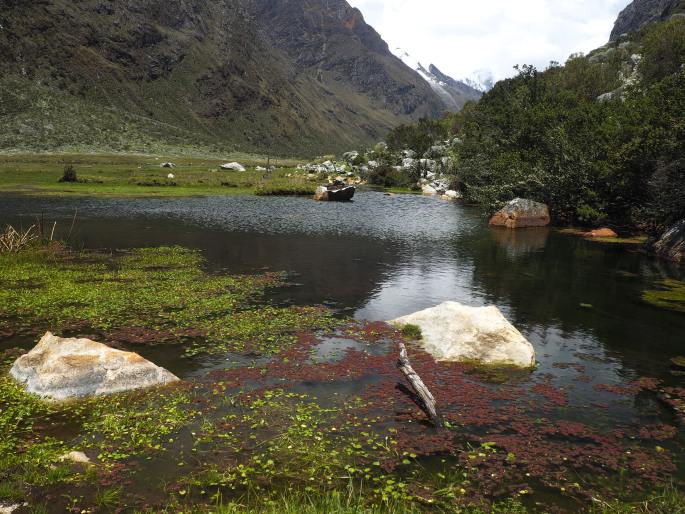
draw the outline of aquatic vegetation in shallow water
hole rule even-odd
[[[657,289],[644,291],[642,297],[643,300],[651,305],[658,307],[685,313],[685,283],[672,279],[665,279],[658,283],[659,288]]]
[[[228,350],[243,351],[247,348],[264,353],[276,353],[292,342],[292,334],[302,330],[331,327],[336,323],[327,310],[318,308],[279,308],[253,305],[270,288],[285,285],[285,275],[276,273],[248,276],[209,274],[202,269],[204,262],[199,253],[179,247],[143,249],[117,256],[94,253],[76,253],[65,250],[42,250],[0,256],[0,274],[3,278],[3,287],[0,291],[0,316],[18,318],[22,326],[35,327],[35,333],[50,328],[57,333],[75,326],[82,330],[99,331],[111,342],[139,343],[185,343],[188,355]]]
[[[565,498],[587,507],[594,497],[640,497],[675,474],[680,431],[665,420],[625,422],[615,429],[582,423],[566,415],[574,382],[558,384],[553,375],[499,371],[485,377],[466,363],[436,363],[415,341],[384,323],[335,321],[324,308],[283,308],[255,303],[267,288],[284,283],[283,275],[229,277],[205,273],[199,254],[174,247],[112,255],[58,251],[1,257],[4,283],[17,295],[2,292],[6,317],[16,308],[29,329],[40,323],[70,325],[72,331],[97,330],[113,342],[181,344],[187,353],[239,351],[278,356],[197,377],[196,383],[63,404],[46,404],[27,395],[10,380],[0,381],[0,424],[10,436],[0,450],[0,483],[6,483],[3,494],[58,510],[106,510],[113,502],[153,512],[185,512],[240,508],[263,512],[275,505],[285,507],[284,494],[295,507],[301,494],[321,502],[353,485],[362,498],[358,504],[375,512],[412,511],[497,512],[498,500],[507,501],[499,512],[523,512],[520,501],[555,501]],[[412,362],[438,400],[450,427],[436,433],[410,394],[405,391],[395,365],[400,340],[409,346]],[[660,383],[647,379],[594,386],[610,406],[657,395]],[[342,347],[335,359],[313,359],[321,343],[335,337],[356,343]],[[94,462],[89,466],[59,462],[61,454],[83,450]],[[587,375],[583,365],[557,364],[556,369],[572,369],[578,382]]]

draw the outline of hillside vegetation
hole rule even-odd
[[[406,147],[422,153],[434,142],[457,136],[461,142],[452,149],[452,180],[467,199],[494,209],[514,197],[525,197],[548,203],[557,222],[593,225],[608,224],[628,230],[639,229],[656,232],[685,215],[685,20],[677,17],[667,22],[648,26],[626,39],[610,43],[586,56],[574,55],[563,66],[553,62],[544,72],[529,66],[518,67],[518,76],[498,83],[478,104],[470,104],[460,113],[437,122],[425,121],[416,125],[404,125],[391,132],[387,140],[391,147]]]
[[[298,2],[286,0],[177,0],[123,1],[4,0],[0,12],[0,151],[73,151],[218,154],[241,151],[290,155],[312,155],[328,150],[345,150],[354,145],[374,143],[396,124],[444,113],[444,105],[425,80],[395,57],[381,38],[345,0],[309,0]]]

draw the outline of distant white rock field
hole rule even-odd
[[[55,400],[63,400],[71,398],[104,395],[167,384],[180,380],[164,368],[159,367],[135,353],[120,351],[88,339],[61,338],[47,332],[36,346],[28,353],[18,358],[9,373],[31,393]]]
[[[535,350],[531,344],[502,314],[497,307],[471,307],[455,302],[446,302],[440,305],[393,320],[389,323],[396,326],[413,325],[420,326],[422,333],[422,342],[424,349],[438,361],[475,361],[489,365],[506,365],[527,368],[535,366]]]

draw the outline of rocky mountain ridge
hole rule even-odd
[[[150,0],[142,3],[132,0],[85,0],[78,2],[63,0],[5,0],[0,20],[0,149],[49,150],[81,149],[153,151],[161,147],[184,147],[223,151],[227,149],[301,154],[336,150],[373,143],[398,124],[442,114],[446,109],[443,101],[428,83],[394,56],[377,32],[365,22],[361,12],[342,0]]]
[[[636,31],[650,23],[667,20],[673,16],[685,16],[685,1],[681,0],[634,0],[620,13],[616,21],[610,37],[610,41],[615,41],[625,34]]]
[[[434,64],[430,64],[427,69],[417,60],[408,53],[398,48],[395,51],[399,58],[409,67],[415,70],[431,87],[444,103],[447,109],[454,112],[459,111],[469,101],[478,101],[482,95],[482,91],[478,90],[474,86],[461,81],[456,80],[440,71]]]

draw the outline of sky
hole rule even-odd
[[[579,52],[586,53],[606,43],[618,14],[631,0],[489,0],[485,1],[461,0],[347,0],[361,10],[367,22],[377,30],[396,54],[396,48],[401,48],[427,67],[431,63],[456,79],[473,78],[482,70],[490,71],[497,80],[514,75],[513,66],[517,64],[531,64],[543,69],[552,61],[565,62],[569,55]]]

